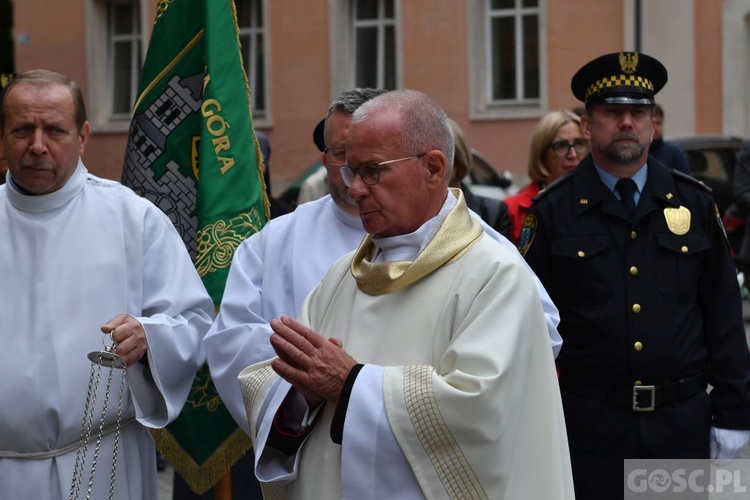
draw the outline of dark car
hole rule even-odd
[[[693,176],[704,183],[712,189],[712,194],[720,212],[731,247],[736,250],[741,243],[745,228],[745,215],[738,213],[733,206],[733,181],[737,152],[743,143],[743,138],[735,136],[719,135],[698,135],[686,137],[671,137],[666,139],[681,148],[687,157]]]
[[[501,199],[514,194],[518,191],[518,187],[513,183],[513,177],[511,173],[507,171],[500,172],[478,151],[472,148],[472,165],[471,170],[467,176],[463,179],[463,183],[475,194],[495,199]]]

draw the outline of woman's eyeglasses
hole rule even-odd
[[[590,151],[590,144],[588,140],[582,138],[578,138],[570,142],[563,140],[551,143],[548,147],[559,157],[566,157],[572,147],[578,156],[585,156]]]

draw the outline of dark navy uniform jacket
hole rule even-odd
[[[590,154],[572,172],[536,196],[523,226],[519,248],[561,312],[559,330],[564,342],[558,361],[562,378],[568,370],[621,385],[658,384],[703,373],[712,387],[713,425],[721,428],[750,429],[750,385],[748,381],[748,351],[743,323],[740,293],[735,269],[713,199],[707,189],[692,178],[668,168],[649,156],[647,182],[641,195],[633,221],[615,195],[601,182]]]

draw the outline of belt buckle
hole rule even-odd
[[[642,412],[651,411],[655,410],[655,385],[641,385],[639,386],[633,386],[633,405],[632,407],[633,411]],[[647,393],[650,392],[650,404],[647,406],[639,406],[639,395],[643,393]]]

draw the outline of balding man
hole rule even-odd
[[[359,248],[338,260],[304,302],[297,322],[286,315],[272,321],[271,346],[278,357],[246,368],[239,376],[257,456],[256,472],[267,494],[291,498],[574,498],[561,404],[545,320],[534,280],[517,253],[487,236],[469,213],[460,190],[448,189],[454,146],[450,123],[441,108],[424,94],[414,91],[393,91],[371,99],[354,112],[346,141],[346,162],[340,170],[367,234]]]

